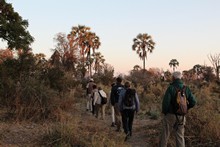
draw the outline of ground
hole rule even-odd
[[[3,116],[2,118],[1,116],[0,123],[0,146],[7,147],[19,147],[28,146],[26,147],[33,146],[39,146],[37,144],[42,135],[47,131],[51,124],[51,122],[36,123],[24,121],[24,122],[5,121]],[[144,117],[146,118],[141,117],[141,115],[136,115],[133,126],[133,133],[132,137],[128,139],[126,143],[128,146],[137,147],[153,147],[158,141],[158,137],[159,133],[158,131],[158,127],[160,123],[160,120],[155,120],[148,118]],[[103,130],[108,130],[109,134],[112,135],[117,135],[124,136],[123,130],[121,133],[115,132],[116,127],[111,127],[111,124],[110,113],[106,113],[106,119],[104,120],[98,119],[93,116],[90,112],[85,111],[81,111],[81,125],[84,126],[95,123],[104,128]]]

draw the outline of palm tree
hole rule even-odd
[[[92,55],[95,62],[94,69],[95,69],[95,73],[100,73],[101,69],[102,69],[102,65],[101,64],[105,65],[104,64],[105,60],[103,54],[102,56],[100,52],[97,52],[93,54]]]
[[[90,32],[88,32],[86,39],[87,39],[86,41],[86,45],[85,52],[87,55],[87,61],[89,64],[89,74],[91,78],[92,74],[92,69],[91,67],[93,60],[91,60],[91,48],[93,52],[93,54],[95,53],[95,49],[98,49],[101,44],[98,36],[95,35],[97,34]]]
[[[79,55],[82,56],[82,58],[81,56],[82,62],[84,67],[85,60],[85,56],[86,40],[86,35],[90,30],[90,28],[85,26],[79,25],[76,27],[72,27],[72,31],[69,33],[67,38],[68,38],[70,46],[70,48],[78,48],[79,50]]]
[[[175,67],[176,69],[178,65],[179,67],[179,63],[176,59],[172,59],[169,63],[170,67],[173,67],[173,72],[175,71]]]
[[[91,49],[92,49],[94,53],[95,48],[96,49],[98,49],[101,43],[100,44],[99,37],[95,35],[97,34],[91,32],[89,27],[78,25],[78,27],[73,27],[72,30],[68,36],[68,40],[69,40],[71,46],[70,47],[78,48],[80,51],[79,50],[79,55],[81,56],[83,68],[85,68],[85,60],[87,60],[87,62],[89,65],[90,77],[91,75],[91,65],[90,61]],[[85,58],[85,55],[87,55],[87,58]],[[85,74],[84,72],[83,75]]]
[[[139,56],[142,61],[143,59],[143,68],[145,71],[145,61],[147,58],[147,52],[152,53],[153,49],[154,49],[155,43],[152,39],[152,37],[146,33],[142,34],[140,34],[142,33],[138,34],[136,38],[133,39],[134,44],[132,46],[132,50],[136,51],[136,52]]]

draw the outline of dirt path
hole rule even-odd
[[[46,123],[46,122],[40,124],[36,123],[26,122],[20,122],[18,123],[6,121],[1,118],[0,121],[0,146],[14,147],[29,146],[27,147],[37,146],[40,137],[41,138],[45,133],[45,131],[54,123],[50,122]],[[157,144],[158,140],[158,127],[160,127],[160,120],[155,120],[147,118],[143,118],[143,115],[136,115],[134,120],[132,137],[127,140],[125,144],[125,146],[137,147],[153,147]],[[109,112],[107,110],[106,119],[104,120],[98,119],[92,115],[92,113],[84,110],[84,107],[78,105],[80,108],[80,126],[85,127],[89,126],[88,128],[95,130],[97,128],[95,127],[100,127],[102,131],[103,132],[107,134],[107,136],[108,136],[125,137],[125,135],[123,131],[119,133],[114,131],[117,129],[115,127],[111,127],[111,116]]]
[[[155,147],[158,142],[158,137],[159,135],[158,128],[160,124],[160,120],[154,120],[149,118],[141,119],[139,115],[136,115],[134,120],[133,127],[133,132],[132,136],[125,142],[130,146],[135,147]],[[113,133],[113,135],[118,135],[118,132],[115,132],[116,127],[111,127],[111,116],[108,112],[108,114],[106,114],[106,118],[105,120],[101,120],[96,118],[89,112],[86,112],[82,113],[82,120],[86,119],[85,120],[85,125],[87,121],[91,123],[95,121],[100,125],[98,126],[102,125],[110,130],[111,134]],[[125,135],[122,130],[121,134],[122,136],[126,136]]]

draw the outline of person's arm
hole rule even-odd
[[[87,84],[86,87],[86,93],[88,96],[89,92],[89,84]]]
[[[110,97],[110,101],[113,106],[115,103],[115,94],[114,94],[116,89],[114,85],[111,90]]]
[[[135,93],[135,98],[136,104],[135,102],[136,107],[134,108],[136,108],[136,112],[139,112],[140,108],[140,103],[139,98],[137,93]]]
[[[95,105],[98,99],[98,92],[94,92],[94,98],[93,96],[94,102],[93,100],[93,105]]]
[[[170,85],[167,89],[163,98],[162,105],[162,113],[166,115],[168,113],[171,101],[171,88]]]
[[[196,104],[196,99],[189,88],[187,86],[186,90],[187,94],[187,99],[189,103],[188,105],[188,109],[189,109],[195,106]]]

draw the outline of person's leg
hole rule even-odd
[[[167,147],[168,140],[170,135],[171,130],[173,129],[173,125],[174,125],[176,119],[174,114],[168,114],[166,115],[165,115],[163,119],[162,132],[160,138],[159,147]]]
[[[117,130],[115,131],[120,131],[121,125],[121,115],[119,109],[118,103],[117,102],[114,106],[115,116],[115,123],[117,127]]]
[[[89,99],[90,97],[89,101],[89,105],[91,113],[92,112],[94,111],[93,108],[94,108],[93,103],[93,97],[92,99],[91,94],[89,94]]]
[[[112,125],[110,126],[114,127],[115,125],[115,115],[114,106],[111,105],[111,111]]]
[[[121,114],[122,119],[122,123],[125,135],[126,134],[130,133],[129,132],[128,121],[128,111],[127,110],[123,110]]]
[[[91,111],[94,116],[95,114],[96,109],[95,111],[96,108],[95,107],[96,103],[94,106],[93,101],[95,99],[91,98],[91,103],[92,107],[91,105]]]
[[[95,104],[95,110],[94,108],[95,112],[93,113],[95,113],[95,117],[98,118],[99,114],[99,104]]]
[[[134,116],[135,111],[133,110],[129,110],[128,115],[128,123],[129,135],[132,136],[132,128],[133,124]]]
[[[91,110],[90,107],[90,98],[91,100],[90,95],[89,93],[86,98],[86,102],[87,100],[86,105],[86,109],[87,111]]]
[[[105,112],[106,104],[102,104],[101,107],[101,112],[103,121],[105,118]]]
[[[175,132],[176,142],[176,146],[181,147],[185,147],[184,130],[185,131],[184,127],[186,119],[184,116],[184,118],[178,117],[178,118],[181,122],[180,121],[181,125],[178,125],[178,127],[176,131]]]

